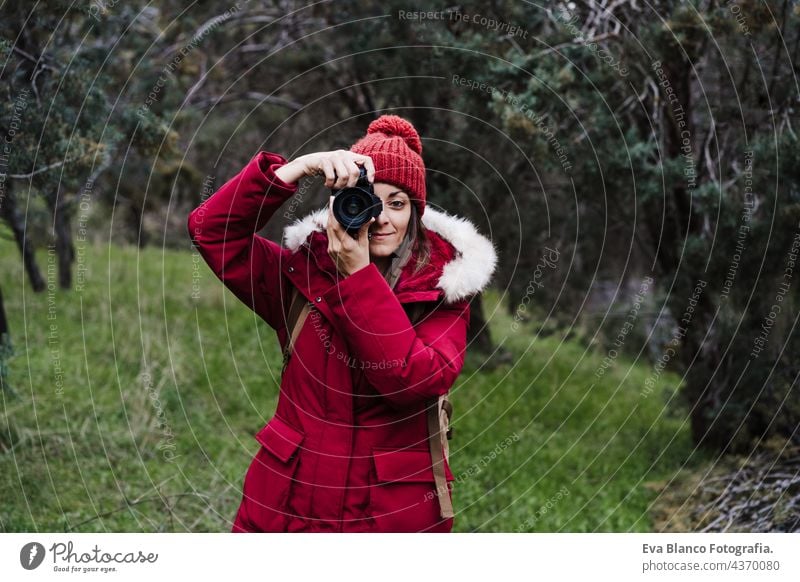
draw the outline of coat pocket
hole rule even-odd
[[[378,531],[393,532],[450,531],[452,524],[452,519],[443,520],[439,514],[439,505],[435,487],[431,455],[427,449],[398,449],[374,448],[372,455],[376,480],[370,487],[370,511]],[[445,460],[445,472],[447,481],[452,482],[454,478]]]
[[[271,419],[254,437],[261,445],[246,474],[243,487],[243,498],[244,512],[251,528],[255,531],[269,532],[284,531],[290,514],[287,501],[291,490],[299,460],[299,449],[304,439],[304,434],[276,416]]]

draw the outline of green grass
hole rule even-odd
[[[86,246],[83,257],[86,270],[83,291],[33,293],[24,279],[17,249],[9,241],[0,241],[0,278],[15,347],[8,378],[19,397],[3,394],[0,412],[0,531],[227,531],[241,497],[242,478],[259,444],[251,437],[270,418],[276,403],[281,356],[273,331],[224,288],[195,253],[113,246]],[[498,305],[500,294],[490,291],[484,299],[494,338],[514,354],[513,363],[490,368],[472,354],[451,395],[455,408],[451,461],[455,476],[456,531],[622,531],[652,531],[648,507],[656,495],[646,483],[667,481],[678,469],[694,463],[684,411],[664,404],[673,396],[680,379],[669,374],[647,399],[638,393],[650,369],[620,357],[600,381],[594,377],[603,354],[587,352],[578,342],[562,342],[556,335],[538,339],[532,327],[510,333],[511,318]],[[41,269],[54,268],[46,252],[38,253]],[[47,277],[55,284],[54,270]]]

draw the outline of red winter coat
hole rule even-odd
[[[417,274],[412,274],[413,255],[392,290],[373,263],[346,278],[339,275],[327,252],[327,206],[285,228],[285,248],[256,234],[298,187],[276,178],[274,170],[287,161],[280,155],[260,151],[242,170],[189,215],[188,226],[193,243],[213,271],[233,293],[275,329],[281,346],[287,342],[286,316],[292,283],[312,305],[282,379],[276,413],[255,437],[261,445],[245,476],[241,503],[233,527],[234,532],[269,531],[381,531],[451,531],[453,519],[440,519],[427,436],[426,405],[451,388],[463,365],[471,295],[486,287],[497,260],[492,244],[467,221],[427,207],[422,219],[431,241],[431,262]],[[414,302],[425,302],[427,311],[412,328],[405,307]],[[449,482],[454,479],[449,467],[444,467]]]

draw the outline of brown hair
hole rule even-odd
[[[416,207],[412,203],[410,216],[405,236],[398,248],[392,253],[392,260],[387,271],[383,274],[389,285],[393,288],[406,264],[414,256],[416,260],[413,273],[416,274],[430,262],[430,243],[426,229],[418,215]]]
[[[413,236],[412,242],[413,248],[412,254],[417,256],[417,260],[414,271],[416,273],[426,266],[430,261],[430,243],[427,231],[418,214],[417,207],[412,204],[409,225],[410,235],[407,231],[407,236]]]

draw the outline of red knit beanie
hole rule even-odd
[[[367,133],[350,148],[352,152],[370,156],[375,166],[375,182],[384,182],[401,188],[406,192],[417,209],[419,218],[424,212],[426,201],[425,167],[421,156],[422,146],[418,133],[409,121],[396,115],[383,115],[368,125]]]

